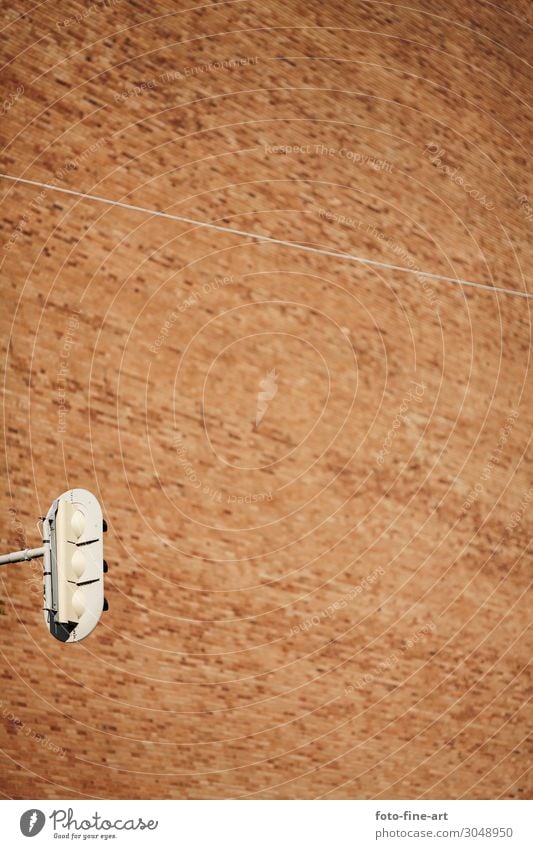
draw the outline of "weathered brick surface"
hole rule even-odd
[[[108,519],[109,611],[88,641],[68,648],[48,637],[39,609],[39,565],[13,567],[1,573],[1,792],[12,798],[380,797],[524,797],[527,788],[527,548],[531,535],[531,456],[530,302],[266,244],[1,180],[2,352],[5,361],[1,541],[4,550],[39,544],[35,522],[56,494],[74,485],[98,492]],[[2,171],[151,208],[507,288],[523,290],[529,236],[525,146],[530,135],[522,104],[527,94],[525,4],[513,3],[513,15],[494,6],[423,2],[419,9],[362,3],[244,2],[190,9],[186,3],[57,4],[30,9],[17,0],[5,12]]]

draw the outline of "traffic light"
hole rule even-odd
[[[105,526],[100,505],[93,493],[83,489],[73,489],[64,493],[54,501],[43,522],[44,562],[44,618],[51,635],[63,642],[77,642],[90,634],[98,622],[102,612],[108,606],[104,596],[104,573],[108,569],[103,557],[103,535]]]

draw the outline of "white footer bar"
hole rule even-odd
[[[179,847],[199,849],[317,849],[363,849],[370,847],[421,849],[455,847],[473,849],[530,849],[533,845],[533,803],[526,801],[268,801],[246,800],[238,801],[120,801],[71,801],[8,800],[0,802],[3,844],[7,847],[33,846],[37,849],[68,844],[126,847]],[[35,836],[35,843],[27,842]]]

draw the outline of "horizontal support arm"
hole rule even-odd
[[[0,565],[5,565],[13,563],[31,560],[40,557],[44,556],[44,547],[33,549],[27,549],[20,551],[11,553],[6,555],[0,556]]]

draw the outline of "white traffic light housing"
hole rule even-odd
[[[98,622],[106,603],[104,597],[104,574],[106,567],[103,557],[103,541],[104,523],[100,504],[93,494],[83,489],[73,489],[64,493],[55,500],[43,522],[44,560],[44,618],[51,634],[61,642],[77,642],[90,634]]]

